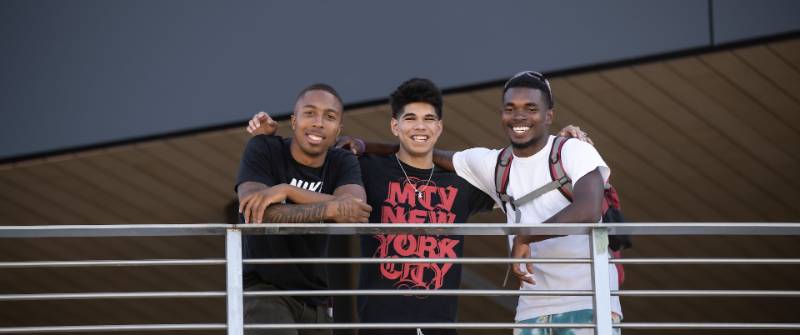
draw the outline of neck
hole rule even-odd
[[[432,151],[424,155],[420,156],[411,155],[411,154],[401,148],[400,149],[397,154],[398,159],[404,163],[413,167],[420,169],[431,169],[433,166],[433,153]]]
[[[512,145],[513,154],[518,157],[529,157],[535,154],[545,147],[548,141],[550,134],[547,133],[542,136],[528,143],[528,145],[524,147],[517,147]]]
[[[313,156],[306,153],[301,149],[295,140],[292,140],[290,144],[290,153],[293,159],[300,164],[305,166],[312,167],[321,167],[324,163],[325,158],[328,151],[326,151],[319,155]]]

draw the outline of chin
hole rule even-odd
[[[321,154],[326,151],[324,146],[322,145],[314,145],[306,144],[300,146],[302,150],[302,151],[311,156],[317,156]]]
[[[532,146],[537,142],[537,138],[530,138],[532,139],[524,140],[517,140],[511,139],[510,142],[513,148],[527,148]]]

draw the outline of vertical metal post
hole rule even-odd
[[[227,276],[226,280],[227,302],[227,315],[228,335],[243,335],[243,294],[242,271],[242,235],[240,229],[227,229],[226,236],[226,270]]]
[[[596,330],[596,334],[601,335],[612,335],[611,301],[609,275],[608,228],[593,228],[590,245],[592,261],[592,272],[594,295],[594,313]]]

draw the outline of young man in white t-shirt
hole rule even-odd
[[[551,181],[548,159],[554,136],[548,132],[554,115],[552,95],[548,81],[539,73],[528,71],[515,75],[505,84],[503,94],[502,125],[511,144],[513,155],[506,194],[518,199]],[[573,198],[572,203],[555,189],[519,206],[521,216],[518,222],[511,204],[505,203],[508,223],[592,223],[600,222],[604,182],[608,180],[610,170],[594,147],[586,142],[571,140],[565,143],[562,150],[562,159],[565,172],[572,182]],[[588,296],[521,296],[518,303],[515,320],[522,323],[592,323],[593,300]],[[588,264],[527,264],[521,267],[513,266],[513,272],[522,281],[522,290],[588,290],[592,288],[591,270]],[[527,257],[542,258],[589,258],[589,237],[585,235],[555,236],[509,236],[509,242],[513,247],[512,256],[519,258]],[[452,163],[457,174],[493,197],[498,204],[503,204],[498,197],[495,182],[495,167],[500,150],[473,148],[452,154]],[[593,334],[593,329],[517,329],[514,334]],[[622,315],[618,297],[613,297],[611,309],[615,320],[619,320]],[[609,265],[611,289],[618,289],[616,267]],[[446,161],[448,155],[444,153],[441,158]]]

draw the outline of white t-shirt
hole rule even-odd
[[[537,153],[529,157],[513,157],[506,194],[517,198],[522,197],[552,180],[550,175],[548,160],[554,136],[550,136],[547,145]],[[534,286],[524,282],[523,290],[592,290],[591,269],[590,264],[538,264],[534,262]],[[478,188],[490,195],[500,204],[495,187],[495,167],[500,150],[481,148],[473,148],[456,153],[452,159],[457,174]],[[519,321],[541,316],[593,308],[593,301],[591,296],[520,296],[515,319]],[[572,180],[573,185],[586,174],[599,168],[604,181],[608,180],[610,170],[594,147],[587,143],[576,140],[569,140],[564,145],[562,151],[562,159],[565,172]],[[531,244],[531,255],[535,258],[590,258],[589,237],[585,235],[571,235],[551,239]],[[521,216],[521,223],[541,223],[571,203],[558,190],[554,190],[520,206]],[[618,274],[615,266],[609,265],[611,290],[618,289]],[[618,297],[612,297],[612,311],[622,315]],[[514,211],[507,205],[507,222],[514,223]],[[509,236],[509,245],[513,240],[514,236]]]

